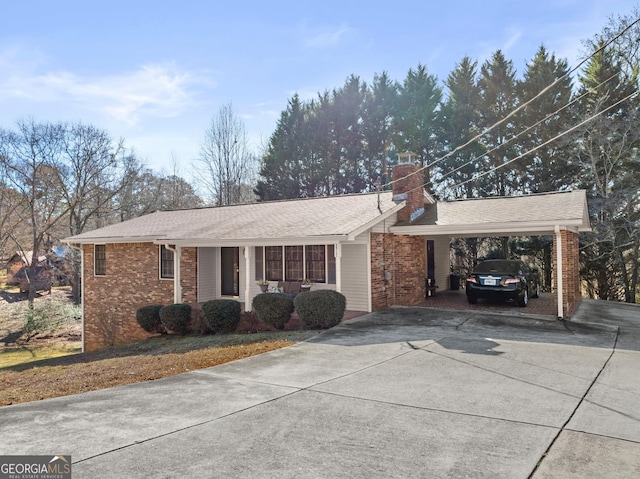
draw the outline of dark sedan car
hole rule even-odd
[[[535,298],[539,297],[540,285],[537,273],[529,268],[524,262],[517,260],[489,260],[479,263],[466,279],[466,293],[469,304],[476,304],[479,298],[489,298],[511,300],[516,301],[519,306],[523,307],[527,306],[530,297]]]

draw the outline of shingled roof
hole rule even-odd
[[[590,231],[585,190],[580,190],[519,196],[493,197],[442,202],[427,206],[424,214],[410,225],[397,226],[391,229],[394,233],[415,234],[448,234],[452,235],[511,234],[548,234],[553,231],[556,225],[575,229],[579,231]]]
[[[63,241],[71,243],[158,242],[176,244],[202,245],[265,244],[269,242],[341,240],[352,239],[361,232],[399,211],[405,203],[394,203],[391,191],[378,194],[373,193],[267,202],[221,207],[158,212],[67,238]],[[577,190],[524,196],[494,197],[425,204],[425,213],[413,222],[392,226],[391,231],[398,234],[469,236],[498,235],[551,234],[556,226],[566,227],[581,231],[590,231],[585,190]]]
[[[377,223],[402,208],[404,203],[397,204],[393,201],[391,192],[384,192],[379,195],[375,193],[267,202],[220,207],[170,211],[160,211],[137,218],[67,238],[63,241],[70,243],[86,243],[141,242],[154,241],[197,245],[241,242],[245,243],[292,239],[316,239],[329,237],[346,238],[357,234],[369,225]]]

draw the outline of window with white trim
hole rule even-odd
[[[268,281],[300,281],[306,278],[315,283],[321,283],[336,284],[336,267],[334,255],[334,245],[295,245],[293,246],[274,246],[256,247],[255,258],[255,275],[257,280],[264,279]]]
[[[95,244],[94,247],[94,274],[97,276],[106,276],[106,245],[102,244]]]
[[[169,249],[164,245],[160,245],[160,279],[174,279],[174,252]]]
[[[280,246],[268,246],[264,248],[265,270],[264,278],[269,281],[279,281],[283,280],[283,248]]]

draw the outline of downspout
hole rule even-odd
[[[564,318],[563,300],[564,302],[563,293],[563,271],[562,240],[560,226],[556,224],[555,229],[556,248],[557,278],[557,316],[560,321]]]
[[[85,283],[84,279],[85,263],[84,265],[85,259],[84,252],[83,248],[74,245],[70,243],[66,243],[68,247],[77,251],[80,251],[81,259],[81,272],[80,276],[81,298],[81,352],[84,353],[85,351],[85,303],[84,305],[85,297],[85,292],[84,287]]]
[[[174,248],[167,243],[164,245],[167,250],[174,252],[174,303],[178,304],[182,302],[181,280],[180,267],[181,263],[180,259],[181,255],[181,247],[177,246]]]

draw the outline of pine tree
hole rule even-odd
[[[512,164],[507,168],[500,167],[506,162],[514,158],[518,154],[518,149],[512,141],[515,134],[513,118],[502,122],[489,131],[485,130],[503,120],[517,107],[516,80],[512,61],[506,59],[499,49],[492,55],[491,59],[484,63],[481,68],[479,81],[480,95],[481,129],[486,132],[480,140],[487,150],[483,159],[483,172],[491,172],[484,176],[477,183],[478,187],[482,189],[481,196],[493,195],[506,196],[522,190],[520,180],[521,172],[518,164]]]
[[[470,180],[476,171],[476,164],[483,151],[476,141],[454,153],[456,149],[466,144],[477,135],[480,120],[479,105],[480,99],[477,81],[477,62],[472,61],[469,57],[464,57],[448,77],[446,83],[448,94],[446,101],[442,105],[442,140],[446,154],[450,155],[437,166],[438,176],[442,178],[438,190],[443,198],[470,198],[475,196],[474,185]]]
[[[572,95],[572,81],[568,74],[569,68],[566,60],[557,60],[554,54],[550,55],[542,45],[531,61],[527,65],[523,80],[518,87],[519,103],[525,103],[532,99],[548,86],[558,81],[555,86],[530,103],[518,116],[518,143],[525,152],[541,145],[569,127],[573,123],[572,110],[569,106]],[[523,158],[526,167],[523,171],[524,191],[530,193],[557,191],[570,187],[572,174],[569,160],[570,152],[568,142],[554,141],[540,148]]]
[[[426,166],[435,159],[440,148],[437,133],[440,127],[439,107],[442,97],[442,89],[437,86],[438,81],[436,76],[428,73],[426,66],[419,65],[416,69],[410,69],[399,91],[398,106],[398,113],[394,120],[395,134],[393,140],[395,148],[400,152],[411,152],[416,154],[422,166]],[[425,183],[430,181],[430,173],[425,171]]]
[[[361,129],[365,146],[364,173],[367,179],[367,189],[371,191],[375,189],[377,179],[383,185],[387,183],[390,177],[387,164],[388,150],[391,143],[393,120],[396,114],[398,97],[398,84],[390,79],[385,71],[380,76],[376,75],[370,88],[368,88],[364,99],[363,118]]]
[[[263,158],[259,174],[261,178],[257,183],[255,192],[262,201],[297,198],[305,195],[301,188],[304,182],[302,177],[306,155],[305,149],[307,142],[305,135],[306,108],[296,93],[289,101],[286,109],[282,113],[275,130],[271,137],[267,152]]]

